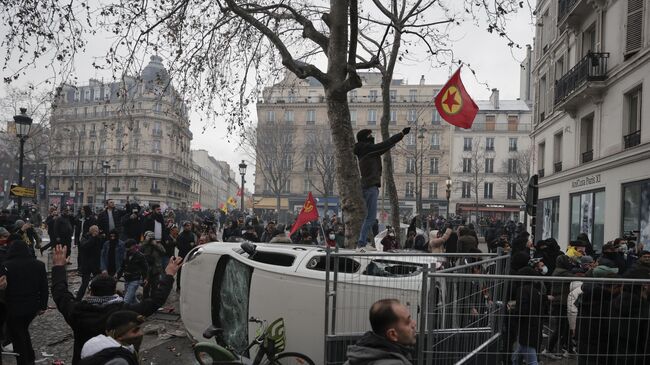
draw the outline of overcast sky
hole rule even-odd
[[[468,91],[475,100],[487,99],[491,93],[486,87],[478,82],[487,83],[489,87],[499,89],[501,100],[519,98],[520,62],[525,58],[525,45],[533,43],[534,28],[531,24],[531,12],[526,6],[517,14],[509,15],[508,33],[515,42],[521,45],[520,49],[508,47],[506,40],[495,34],[488,33],[485,28],[468,23],[456,28],[451,38],[455,40],[453,48],[455,53],[455,57],[469,63],[477,73],[475,78],[469,70],[463,69],[462,78]],[[237,165],[242,159],[241,153],[236,150],[237,139],[225,136],[225,126],[218,124],[203,131],[205,124],[192,117],[191,128],[193,134],[192,149],[204,149],[217,159],[227,161],[233,170],[237,172]],[[418,84],[421,75],[425,76],[426,84],[443,84],[453,72],[448,68],[433,68],[424,64],[398,65],[395,74],[395,78],[404,78],[411,84]],[[80,84],[86,84],[89,78],[110,79],[110,73],[103,74],[90,66],[95,58],[104,55],[109,42],[90,42],[86,53],[77,57],[75,65]],[[16,85],[31,83],[38,84],[51,74],[37,68],[26,77],[22,77]],[[247,188],[252,189],[254,179],[250,168],[247,177]],[[10,115],[4,117],[10,120]],[[3,87],[2,94],[6,93]]]

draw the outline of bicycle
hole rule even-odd
[[[283,318],[277,319],[268,326],[266,326],[266,321],[251,317],[249,321],[260,325],[256,333],[255,339],[250,343],[242,353],[246,353],[257,345],[258,350],[254,359],[252,360],[238,353],[233,347],[226,344],[223,338],[224,329],[211,326],[203,332],[203,337],[207,339],[214,338],[216,342],[201,342],[196,344],[193,349],[195,357],[199,364],[204,365],[243,365],[316,365],[308,356],[295,352],[283,352],[285,347],[286,341],[284,322]]]

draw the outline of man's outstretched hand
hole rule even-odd
[[[407,127],[402,130],[402,134],[405,135],[409,134],[411,129],[410,127]]]
[[[176,275],[176,274],[181,266],[183,261],[183,257],[172,257],[169,262],[166,268],[165,269],[165,273],[172,276]]]
[[[56,245],[53,256],[52,261],[53,266],[65,266],[66,264],[66,249],[64,246],[60,245]]]

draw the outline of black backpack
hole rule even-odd
[[[102,365],[106,363],[111,360],[118,359],[123,359],[130,365],[138,365],[137,356],[126,348],[119,346],[121,347],[113,347],[107,348],[91,356],[81,359],[78,363],[78,365]]]

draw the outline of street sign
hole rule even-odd
[[[36,193],[35,189],[12,185],[10,189],[10,196],[14,197],[18,197],[35,198],[36,194]]]

